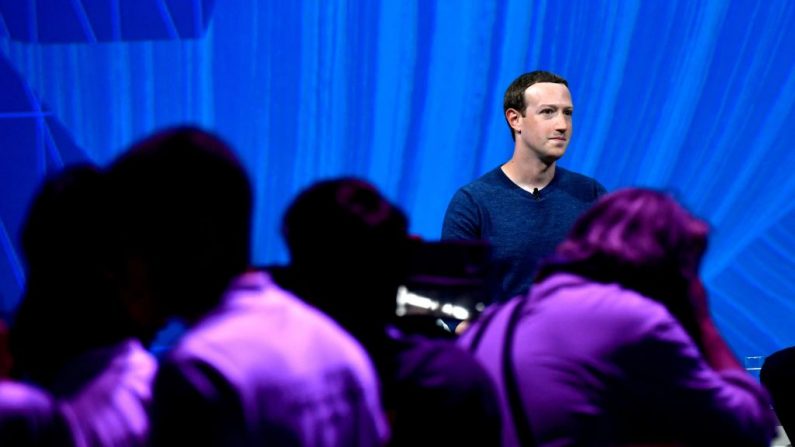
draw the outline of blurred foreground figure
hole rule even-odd
[[[54,399],[45,391],[29,385],[9,380],[0,379],[0,445],[4,446],[33,447],[56,446],[68,446],[72,445],[67,427],[62,415],[58,410]]]
[[[707,227],[663,193],[640,189],[629,189],[607,195],[581,217],[553,256],[543,265],[529,294],[486,312],[481,320],[464,335],[461,342],[477,354],[498,382],[504,401],[504,441],[506,446],[591,446],[662,443],[686,445],[767,446],[775,433],[767,395],[734,358],[709,316],[705,293],[697,272],[706,245]]]
[[[180,317],[190,328],[162,364],[155,381],[152,436],[154,445],[278,446],[379,446],[387,435],[379,400],[376,376],[363,349],[330,319],[275,285],[266,273],[248,271],[252,196],[249,181],[242,166],[224,143],[212,135],[192,127],[163,131],[135,145],[111,166],[110,175],[122,206],[119,221],[123,224],[124,256],[128,260],[129,302],[137,303],[135,316],[155,329],[168,317]]]
[[[775,352],[766,358],[760,372],[760,380],[770,393],[777,416],[787,435],[790,440],[795,440],[795,347],[789,347]]]
[[[21,446],[30,447],[62,444],[69,445],[64,437],[66,426],[59,417],[54,400],[49,394],[35,387],[10,380],[11,358],[8,348],[8,331],[4,323],[0,319],[0,446]],[[59,428],[61,437],[57,437]]]
[[[119,287],[115,235],[106,179],[97,168],[87,165],[69,167],[45,181],[33,201],[23,227],[22,246],[27,269],[26,288],[10,335],[16,376],[45,388],[57,402],[57,408],[68,424],[72,441],[61,440],[58,444],[84,446],[145,446],[149,432],[148,411],[156,363],[137,338],[142,335],[128,314]]]
[[[292,261],[287,269],[274,271],[276,280],[305,300],[330,315],[363,344],[376,366],[382,384],[383,402],[391,421],[393,446],[447,445],[498,445],[500,438],[499,408],[493,383],[487,373],[470,354],[446,340],[432,340],[402,333],[395,325],[397,289],[404,277],[408,260],[409,240],[407,234],[408,221],[402,211],[385,199],[375,187],[359,179],[344,178],[318,182],[299,194],[289,207],[283,220],[283,230]]]

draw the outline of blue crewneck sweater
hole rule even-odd
[[[556,166],[554,178],[546,187],[533,194],[521,188],[510,180],[499,166],[476,180],[460,188],[452,198],[445,215],[442,233],[442,240],[484,240],[490,242],[495,282],[492,287],[495,301],[503,301],[527,291],[540,260],[553,252],[556,247],[565,237],[576,219],[598,199],[606,190],[600,183],[589,177]]]

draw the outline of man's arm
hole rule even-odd
[[[767,446],[776,432],[768,398],[764,390],[746,373],[726,360],[728,350],[721,336],[715,331],[710,337],[718,337],[709,343],[708,351],[720,344],[719,352],[708,353],[707,358],[714,354],[720,359],[703,359],[698,349],[676,320],[670,315],[647,328],[643,341],[633,346],[630,353],[625,353],[627,375],[626,379],[633,395],[659,411],[658,422],[678,431],[683,441],[709,441],[723,445]]]
[[[720,334],[710,315],[707,294],[702,282],[699,278],[695,278],[690,281],[689,297],[695,318],[698,325],[700,334],[700,344],[703,348],[706,361],[715,371],[731,370],[742,371],[744,374],[744,370]]]
[[[477,204],[470,194],[459,188],[451,200],[446,211],[443,223],[441,240],[478,240],[482,238],[481,228],[480,213]]]

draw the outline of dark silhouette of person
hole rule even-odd
[[[768,445],[775,431],[766,393],[740,366],[710,318],[705,292],[697,272],[707,243],[708,225],[690,215],[669,195],[645,189],[627,189],[607,195],[580,217],[552,257],[544,261],[529,293],[489,310],[460,338],[463,345],[470,347],[496,379],[503,398],[504,445],[627,445],[669,443],[752,446]]]
[[[112,189],[119,203],[118,221],[122,231],[122,253],[127,267],[122,286],[135,319],[143,326],[155,328],[171,317],[181,318],[188,330],[161,362],[153,390],[152,439],[153,445],[262,445],[379,446],[387,436],[385,421],[380,406],[376,376],[361,346],[329,318],[274,284],[266,273],[249,270],[252,191],[246,172],[230,148],[214,134],[195,128],[166,129],[140,141],[114,161],[109,170]]]
[[[795,347],[790,347],[777,351],[766,357],[760,371],[760,381],[770,393],[776,414],[789,439],[795,439]]]
[[[10,379],[12,359],[8,345],[8,328],[0,319],[0,445],[9,445],[25,447],[50,446],[67,443],[65,422],[59,416],[54,399],[46,391],[34,386]]]
[[[58,410],[67,422],[72,440],[77,445],[146,445],[149,425],[147,412],[156,363],[138,339],[139,333],[128,313],[119,288],[116,251],[115,229],[112,225],[112,209],[106,178],[102,172],[90,165],[70,166],[46,180],[34,198],[22,229],[22,249],[27,271],[25,290],[11,331],[11,343],[16,377],[35,383],[48,391],[57,402]]]
[[[407,230],[408,221],[403,212],[384,198],[376,188],[361,179],[342,178],[318,182],[299,194],[289,206],[283,219],[283,232],[290,254],[290,264],[285,268],[273,270],[275,280],[298,296],[333,317],[362,343],[372,359],[381,380],[384,405],[391,422],[392,436],[391,445],[498,445],[500,437],[499,412],[492,381],[473,357],[449,341],[427,339],[420,336],[401,333],[395,324],[397,288],[404,279],[410,246]]]

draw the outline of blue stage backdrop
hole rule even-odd
[[[278,223],[287,203],[300,189],[321,178],[351,174],[371,180],[405,208],[412,220],[412,231],[427,239],[437,239],[446,205],[456,188],[508,159],[513,147],[500,109],[504,88],[520,73],[541,67],[569,78],[575,104],[574,139],[561,165],[599,178],[611,190],[636,184],[671,190],[714,228],[704,271],[716,319],[738,355],[762,355],[795,342],[795,149],[795,1],[582,0],[556,1],[298,0],[294,1],[106,0],[0,0],[1,79],[0,126],[3,148],[0,154],[0,289],[3,311],[13,310],[25,278],[16,245],[20,220],[35,185],[46,172],[82,158],[105,164],[136,139],[165,126],[193,123],[218,132],[236,148],[256,186],[255,257],[260,264],[286,261]]]

